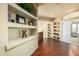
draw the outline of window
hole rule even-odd
[[[71,36],[74,37],[78,37],[79,29],[79,23],[72,23],[71,28]]]

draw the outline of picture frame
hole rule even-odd
[[[25,17],[21,16],[16,14],[16,22],[22,24],[26,24],[26,22]]]
[[[54,22],[53,25],[56,25],[56,22]]]

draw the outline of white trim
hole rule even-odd
[[[36,29],[36,26],[32,26],[23,24],[13,23],[8,22],[8,27],[17,28],[27,28]]]
[[[21,38],[13,40],[14,41],[9,41],[8,44],[7,43],[5,47],[7,48],[5,49],[8,50],[17,46],[24,43],[37,38],[35,37],[37,36],[30,36],[26,38]]]

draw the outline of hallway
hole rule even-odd
[[[1,29],[0,34],[0,56],[5,56],[3,55],[8,56],[79,56],[79,3],[75,4],[77,3],[58,3],[60,4],[56,3],[29,3],[31,4],[27,3],[7,3],[3,4],[0,4],[0,17],[1,15],[0,20],[1,18],[0,23],[0,28],[1,26],[0,31]],[[39,46],[38,42],[39,43],[42,42]],[[27,6],[30,8],[32,9],[28,9]],[[51,39],[47,39],[48,38],[53,38]],[[37,5],[37,7],[34,6]],[[44,37],[45,39],[43,39]]]
[[[47,39],[42,43],[40,44],[38,49],[33,53],[33,56],[79,56],[79,47],[77,46],[76,46],[63,42],[51,39]]]

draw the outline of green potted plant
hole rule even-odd
[[[33,7],[34,6],[30,3],[17,3],[17,5],[18,5],[22,8],[30,13],[32,13]]]

